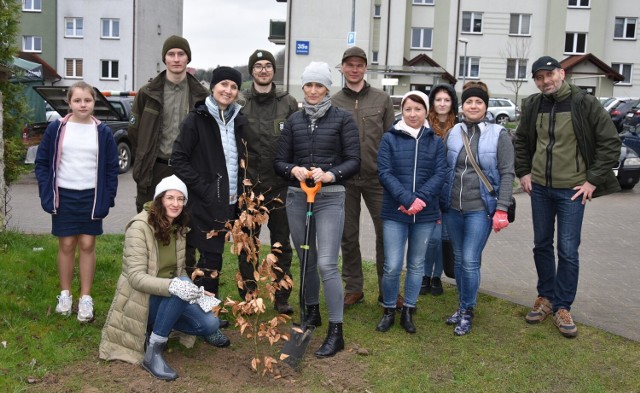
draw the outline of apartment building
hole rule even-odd
[[[47,82],[62,85],[70,85],[77,81],[82,80],[103,90],[136,90],[164,69],[161,54],[162,44],[167,37],[174,34],[181,35],[183,23],[183,0],[22,0],[22,12],[19,44],[23,52],[38,56],[58,72],[59,79]]]
[[[520,100],[537,90],[531,78],[531,64],[541,55],[550,55],[562,61],[568,80],[598,96],[620,95],[627,96],[640,95],[640,45],[638,41],[638,20],[640,9],[633,0],[353,0],[328,0],[320,1],[287,0],[288,18],[286,32],[285,84],[297,98],[301,97],[300,75],[309,61],[325,61],[337,68],[333,75],[334,91],[342,86],[338,68],[343,50],[354,44],[366,50],[369,58],[368,82],[396,95],[414,89],[428,90],[437,83],[455,83],[456,90],[460,92],[464,81],[481,80],[488,84],[492,96],[507,97]]]

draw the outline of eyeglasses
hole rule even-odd
[[[267,65],[255,64],[254,63],[253,70],[253,71],[260,72],[264,70],[271,71],[273,70],[273,65],[270,63],[265,64]]]
[[[170,195],[166,195],[162,198],[170,204],[176,203],[179,205],[184,205],[186,202],[186,198],[182,197],[177,197]]]

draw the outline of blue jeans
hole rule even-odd
[[[571,198],[576,192],[571,189],[550,188],[533,183],[531,194],[532,217],[534,234],[534,259],[538,276],[537,290],[539,295],[548,299],[552,302],[554,312],[561,308],[570,309],[576,295],[579,272],[579,247],[581,240],[581,230],[585,206],[581,204],[581,197],[572,202]],[[556,270],[554,247],[554,240],[556,220],[557,218],[557,247],[558,261]]]
[[[443,217],[454,252],[454,265],[455,277],[459,300],[459,307],[465,309],[475,307],[481,278],[480,270],[481,266],[481,256],[492,229],[492,218],[484,211],[474,211],[462,212],[451,208]]]
[[[304,286],[306,305],[319,305],[320,278],[318,272],[322,278],[330,322],[341,323],[343,319],[343,306],[344,296],[340,272],[338,268],[338,259],[344,223],[345,191],[329,192],[321,191],[316,195],[312,215],[310,219],[309,247],[304,282],[299,284]],[[304,242],[307,213],[307,207],[306,196],[304,192],[294,191],[290,189],[287,195],[287,205],[286,209],[291,236],[297,252],[300,263],[303,263],[303,251],[301,247]]]
[[[383,233],[385,261],[382,282],[383,300],[385,308],[395,308],[400,286],[400,278],[403,266],[405,247],[408,241],[407,258],[407,268],[405,280],[405,294],[404,307],[415,308],[421,285],[427,245],[436,225],[434,222],[412,224],[389,220],[383,220]]]
[[[442,241],[444,239],[448,239],[448,235],[446,229],[441,222],[435,225],[432,235],[429,240],[426,253],[425,261],[424,276],[431,277],[441,277],[443,270]]]
[[[149,299],[149,306],[148,323],[152,328],[155,334],[162,337],[168,337],[172,330],[177,330],[184,333],[197,336],[207,336],[216,332],[219,328],[219,319],[211,312],[205,313],[197,303],[191,304],[173,295],[169,297],[151,295]],[[186,277],[180,279],[189,280]]]

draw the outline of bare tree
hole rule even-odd
[[[512,91],[515,95],[515,102],[518,106],[519,91],[522,85],[526,80],[526,74],[528,63],[531,44],[531,37],[510,37],[505,45],[504,49],[500,51],[500,55],[506,60],[507,68],[506,81],[501,84]]]

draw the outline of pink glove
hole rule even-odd
[[[418,213],[426,206],[425,202],[418,198],[416,198],[409,209],[408,210],[409,214],[413,215]]]
[[[496,210],[494,215],[493,218],[493,229],[496,233],[500,231],[501,229],[506,228],[509,224],[507,216],[507,212],[500,210]]]
[[[412,215],[413,214],[409,212],[404,206],[400,205],[401,206],[397,209],[403,213],[408,215]]]

